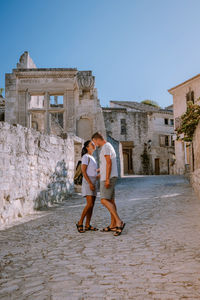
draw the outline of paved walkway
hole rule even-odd
[[[79,234],[74,225],[80,215],[84,202],[80,197],[76,197],[60,205],[45,212],[42,217],[0,232],[0,300],[26,300],[104,299],[140,299],[144,300],[153,299],[200,299],[200,202],[195,196],[190,186],[183,177],[173,176],[151,176],[147,177],[137,177],[121,179],[117,187],[117,201],[120,214],[123,220],[127,223],[123,235],[115,238],[112,233],[90,232]],[[92,224],[101,227],[108,224],[108,215],[105,210],[100,204],[98,199],[96,205]]]

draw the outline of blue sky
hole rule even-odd
[[[1,22],[0,73],[0,87],[4,87],[4,81],[5,73],[9,73],[15,67],[20,56],[25,50],[29,51],[31,56],[38,67],[76,67],[81,70],[92,70],[96,78],[96,85],[102,106],[107,106],[110,100],[139,101],[146,99],[151,99],[158,102],[163,107],[172,104],[172,97],[166,90],[200,72],[200,0],[55,0],[0,0]]]

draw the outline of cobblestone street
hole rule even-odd
[[[116,200],[121,218],[127,223],[123,233],[120,237],[114,237],[112,233],[90,232],[79,234],[75,226],[84,205],[84,201],[80,196],[76,196],[62,204],[42,212],[34,220],[0,231],[0,299],[33,300],[98,299],[186,299],[200,299],[200,202],[196,197],[187,181],[181,176],[142,176],[121,179],[117,186],[117,195]],[[91,224],[101,228],[109,224],[108,214],[97,198],[93,218]]]

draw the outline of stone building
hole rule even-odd
[[[0,89],[0,122],[5,120],[5,100],[3,96],[2,97],[2,93],[3,89]]]
[[[102,111],[98,98],[95,86],[95,78],[90,71],[79,71],[75,68],[37,68],[30,56],[28,52],[24,52],[20,58],[17,68],[12,70],[12,73],[6,74],[5,83],[6,104],[5,121],[11,124],[19,124],[26,127],[35,129],[43,133],[50,134],[55,134],[59,136],[65,137],[67,133],[72,133],[85,140],[91,137],[92,133],[99,130],[105,135],[105,129]]]
[[[199,197],[200,199],[200,121],[194,133],[192,144],[192,147],[189,148],[193,151],[191,151],[190,151],[190,158],[192,167],[192,171],[190,175],[191,182],[193,187],[195,191]],[[192,152],[192,156],[191,153],[191,152]]]
[[[115,101],[110,101],[110,107],[106,108],[103,108],[103,112],[107,134],[122,144],[123,159],[121,161],[122,173],[127,174],[173,174],[174,154],[174,146],[173,135],[174,131],[173,126],[173,108],[171,107],[164,109],[137,102]]]
[[[187,108],[187,104],[190,100],[194,103],[200,103],[199,99],[200,95],[200,73],[198,75],[168,90],[173,97],[175,131],[179,128],[181,120],[181,116],[186,112]],[[193,153],[191,153],[192,149],[190,149],[192,145],[188,142],[185,142],[181,140],[175,140],[175,154],[176,158],[175,169],[176,174],[184,174],[189,172],[187,171],[193,171],[191,167],[193,163]]]
[[[12,73],[6,74],[5,87],[6,102],[5,105],[5,121],[12,125],[19,124],[25,127],[32,128],[42,133],[58,135],[66,139],[68,134],[72,134],[85,140],[90,138],[93,132],[99,131],[111,141],[115,148],[118,155],[118,166],[119,174],[169,174],[173,173],[173,157],[174,153],[173,146],[173,111],[172,107],[161,109],[148,105],[135,102],[128,102],[110,101],[110,108],[101,108],[97,93],[95,86],[95,78],[90,71],[79,71],[75,68],[37,68],[30,56],[28,52],[24,52],[21,56],[16,69],[12,69]],[[75,150],[77,153],[76,161],[80,150],[80,145]]]

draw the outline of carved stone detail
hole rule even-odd
[[[95,77],[93,75],[92,77],[92,72],[90,71],[79,71],[77,75],[77,79],[78,83],[80,89],[85,90],[90,90],[94,88],[95,81]]]

